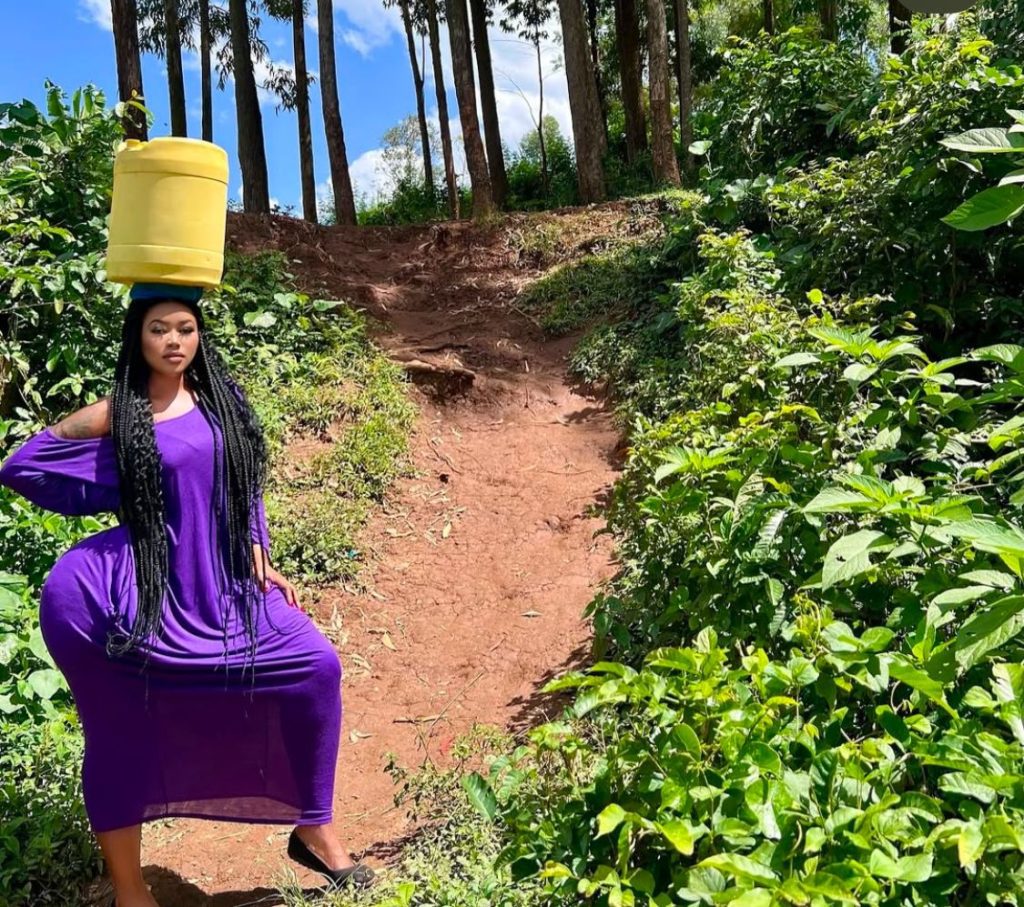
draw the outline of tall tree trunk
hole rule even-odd
[[[606,91],[602,77],[599,39],[597,27],[598,0],[586,0],[588,35],[594,76],[601,116],[602,127],[606,135],[608,130],[607,123],[607,100]]]
[[[618,73],[623,89],[623,112],[626,117],[626,159],[632,165],[647,146],[647,126],[644,115],[640,76],[640,31],[637,21],[636,0],[615,0],[615,46],[618,52]]]
[[[238,132],[238,154],[243,183],[243,207],[246,213],[270,213],[267,166],[261,116],[252,62],[247,0],[229,0],[229,12]]]
[[[165,50],[165,60],[167,68],[172,136],[187,136],[187,126],[184,84],[182,66],[178,0],[164,0]]]
[[[676,37],[680,135],[680,142],[686,173],[693,172],[693,159],[688,149],[693,141],[692,118],[692,88],[690,26],[688,0],[674,0]]]
[[[295,101],[298,123],[300,168],[303,214],[305,220],[312,223],[317,223],[317,210],[309,102],[308,79],[304,33],[305,25],[304,21],[305,5],[304,0],[292,0],[292,24],[296,90]]]
[[[826,40],[833,41],[838,40],[837,0],[818,0],[818,8],[822,31],[822,35]]]
[[[424,78],[420,68],[416,53],[414,33],[408,4],[408,0],[399,0],[400,9],[407,41],[408,51],[413,74],[421,141],[422,153],[424,164],[424,182],[427,187],[433,187],[433,181],[432,160],[425,108],[424,87]]]
[[[493,200],[496,206],[503,208],[507,194],[507,178],[502,147],[494,84],[491,55],[487,33],[487,17],[486,0],[469,0],[472,22],[473,41],[480,84],[480,95],[487,156]]]
[[[627,160],[632,164],[648,146],[642,91],[638,13],[635,0],[616,0],[615,5],[616,30],[615,35],[619,59],[622,96],[625,120],[625,132]]]
[[[199,0],[200,40],[201,86],[202,106],[202,139],[209,142],[213,142],[212,82],[211,63],[211,39],[209,13],[209,0]]]
[[[473,217],[478,218],[489,214],[493,208],[493,199],[487,161],[480,133],[476,103],[476,95],[469,41],[469,23],[465,0],[446,0],[446,16],[448,24],[454,77],[465,153],[470,177],[473,200]]]
[[[897,0],[889,0],[888,5],[890,41],[891,52],[898,55],[905,51],[908,43],[907,32],[910,28],[912,15],[910,10]]]
[[[539,95],[538,136],[541,159],[542,189],[545,196],[549,193],[549,180],[545,137],[544,132],[544,85],[541,50],[539,37],[535,36],[534,43],[537,60]]]
[[[775,23],[774,0],[762,0],[763,26],[765,32],[770,35],[775,34]]]
[[[606,194],[602,159],[607,147],[591,57],[589,53],[585,20],[581,0],[557,0],[563,37],[565,67],[569,96],[580,197],[584,204],[603,200]]]
[[[438,23],[436,0],[426,0],[428,31],[431,50],[433,79],[438,110],[447,191],[450,215],[452,219],[457,220],[460,214],[459,202],[446,92],[442,64]]]
[[[323,114],[334,194],[336,222],[340,224],[355,225],[357,220],[353,190],[348,166],[336,73],[333,8],[332,0],[318,0],[318,22],[319,58]]]
[[[138,37],[136,0],[111,0],[112,19],[118,82],[119,101],[129,101],[136,97],[141,100],[143,96],[142,73]],[[139,109],[127,108],[123,118],[123,126],[126,138],[144,140],[148,138],[146,117]]]
[[[673,138],[670,102],[670,82],[666,17],[663,0],[647,0],[649,63],[649,91],[652,126],[652,154],[655,183],[668,183],[675,186],[680,185],[680,177]]]

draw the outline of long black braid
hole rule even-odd
[[[119,474],[123,521],[128,524],[133,548],[139,607],[130,635],[108,633],[107,655],[122,655],[161,630],[163,603],[168,579],[168,548],[163,488],[161,479],[162,461],[156,443],[152,410],[148,394],[149,365],[141,352],[141,333],[145,313],[160,300],[132,300],[125,316],[110,403],[112,436]],[[200,335],[195,357],[184,372],[187,386],[197,393],[198,404],[218,425],[224,446],[216,452],[215,510],[220,518],[226,488],[226,521],[219,519],[217,525],[226,529],[226,539],[217,539],[232,589],[231,602],[239,600],[254,671],[257,648],[256,617],[259,593],[252,567],[251,522],[266,480],[268,452],[262,428],[239,385],[230,377],[222,356],[205,333],[205,321],[197,303],[183,302],[195,317]],[[261,549],[263,575],[269,564]],[[225,658],[227,654],[227,631],[225,627]]]

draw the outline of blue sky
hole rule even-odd
[[[334,0],[338,77],[348,156],[356,191],[370,198],[389,191],[389,181],[379,164],[383,132],[415,112],[415,98],[404,34],[397,9],[385,9],[380,0]],[[47,77],[69,91],[90,82],[104,90],[111,104],[116,100],[116,72],[108,0],[33,0],[20,6],[16,31],[8,35],[6,52],[0,56],[0,102],[27,98],[41,105],[45,98],[44,83]],[[539,96],[534,51],[530,45],[495,28],[490,32],[503,142],[513,148],[531,127]],[[260,92],[272,198],[282,205],[301,210],[295,114],[276,111],[274,101],[266,92]],[[556,37],[541,48],[545,75],[545,114],[556,116],[566,137],[572,135],[557,27],[548,28]],[[214,141],[228,150],[231,167],[229,195],[240,199],[241,180],[237,161],[233,82],[214,94]],[[143,56],[143,79],[147,104],[156,116],[150,136],[170,134],[166,77],[162,59]],[[330,192],[318,81],[311,86],[315,166],[319,195]],[[184,61],[189,135],[200,136],[199,56],[186,52]],[[293,61],[290,25],[265,18],[262,33],[276,64],[290,65]],[[450,72],[447,30],[441,32],[452,135],[461,136]],[[308,66],[318,75],[316,22],[309,18],[306,30]],[[438,121],[428,50],[426,94],[428,116]],[[461,149],[457,148],[457,170],[465,172]]]

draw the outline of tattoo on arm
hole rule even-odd
[[[70,414],[51,428],[52,433],[58,437],[66,439],[85,439],[97,437],[105,433],[100,427],[100,418],[94,407],[87,407]]]

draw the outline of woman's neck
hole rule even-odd
[[[148,394],[151,401],[155,404],[169,404],[183,393],[188,396],[192,396],[184,375],[168,375],[151,374],[148,383]]]

